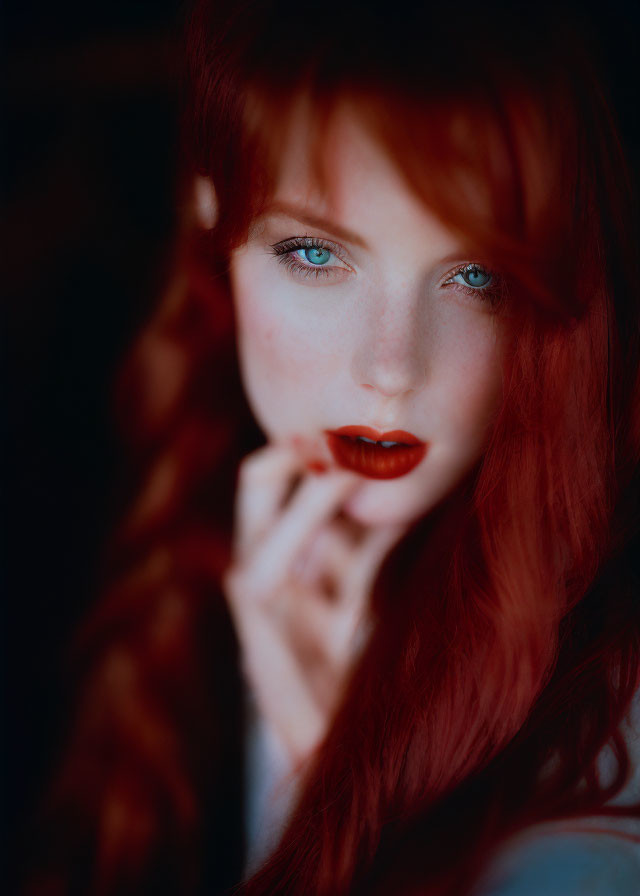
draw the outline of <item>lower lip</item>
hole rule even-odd
[[[329,433],[327,437],[329,447],[336,462],[344,468],[349,469],[371,479],[392,479],[404,476],[411,472],[424,458],[427,446],[423,444],[415,445],[398,445],[385,448],[379,445],[364,442],[352,438]]]

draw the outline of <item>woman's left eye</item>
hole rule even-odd
[[[459,286],[467,294],[478,300],[495,302],[497,294],[500,289],[500,279],[497,275],[476,263],[467,263],[449,274],[443,283],[444,286],[450,285]]]
[[[286,240],[271,246],[271,251],[285,267],[286,267],[296,276],[304,278],[309,277],[331,276],[342,271],[346,272],[350,269],[342,260],[339,253],[339,248],[331,242],[310,237],[301,237]]]
[[[300,249],[296,250],[296,255],[314,265],[326,265],[332,257],[332,253],[326,247],[314,246],[313,247]]]
[[[458,283],[473,289],[484,289],[491,285],[494,279],[492,273],[477,264],[468,264],[461,268],[451,276],[447,283]]]

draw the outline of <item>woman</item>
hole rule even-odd
[[[224,3],[198,2],[190,22],[185,225],[171,286],[123,371],[119,402],[141,486],[108,558],[109,584],[81,636],[87,671],[74,738],[53,799],[67,809],[61,837],[84,837],[86,863],[73,866],[81,892],[220,892],[242,880],[241,893],[582,893],[581,874],[601,893],[631,892],[638,866],[638,805],[631,806],[632,734],[624,727],[639,680],[640,613],[633,569],[640,443],[637,273],[624,158],[576,18],[540,7],[531,19],[484,5],[447,10],[344,2],[339,9],[305,9],[278,2]]]

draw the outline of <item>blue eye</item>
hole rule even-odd
[[[465,263],[450,273],[442,285],[448,287],[455,287],[458,291],[466,294],[476,303],[480,303],[492,309],[498,308],[503,298],[503,288],[504,282],[501,275],[490,270],[477,263]]]
[[[462,277],[462,284],[473,289],[485,289],[492,283],[493,279],[492,274],[476,264],[471,264],[458,271],[452,279],[455,283],[457,277]]]
[[[478,267],[474,267],[462,273],[463,278],[469,286],[476,288],[480,288],[488,286],[492,279],[491,274]]]
[[[331,252],[324,247],[318,246],[313,246],[311,247],[298,249],[296,254],[300,257],[315,265],[325,265],[331,257]]]
[[[351,270],[343,258],[340,246],[327,240],[306,236],[288,239],[271,246],[271,252],[277,257],[279,262],[287,268],[292,276],[299,280],[310,278],[316,280],[322,279],[326,282],[340,282]]]

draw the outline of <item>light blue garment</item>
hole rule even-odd
[[[474,896],[640,896],[640,846],[613,834],[585,833],[541,834],[534,838],[530,837],[505,852],[493,866],[490,873],[474,892]]]
[[[543,823],[518,834],[500,850],[472,896],[640,896],[640,818],[595,817]],[[610,804],[619,806],[640,803],[640,690],[637,691],[622,729],[628,747],[632,773],[624,788]],[[617,765],[612,752],[608,746],[601,753],[598,763],[601,783],[609,783]]]
[[[290,777],[289,762],[283,747],[261,714],[250,689],[245,688],[245,711],[246,733],[245,750],[246,780],[244,813],[247,851],[243,879],[247,878],[256,871],[277,844],[296,799],[296,779]]]

